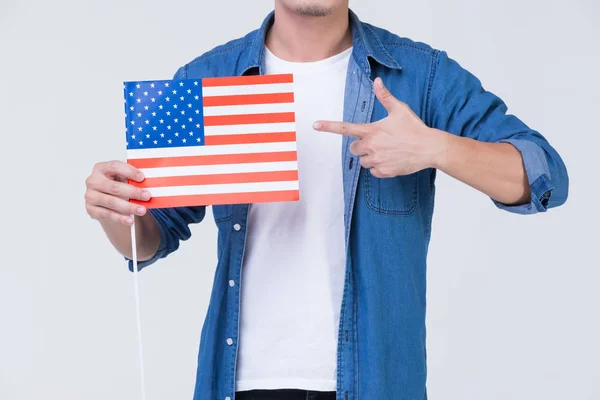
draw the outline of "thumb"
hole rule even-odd
[[[384,85],[381,78],[377,77],[374,82],[375,94],[378,99],[382,104],[389,114],[391,114],[393,110],[397,107],[400,102],[398,99],[396,99]]]

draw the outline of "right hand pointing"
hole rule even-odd
[[[145,207],[130,203],[127,199],[134,199],[146,201],[150,199],[151,195],[149,191],[136,187],[127,183],[127,178],[139,182],[144,180],[143,172],[124,162],[115,160],[116,161],[102,162],[95,164],[92,173],[86,180],[85,204],[87,213],[93,218],[99,220],[109,220],[127,225],[131,225],[133,221],[132,215],[142,216],[147,212]]]

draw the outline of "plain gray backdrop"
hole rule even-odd
[[[83,1],[79,0],[0,0],[0,172],[2,179],[0,230],[0,400],[140,399],[132,279],[123,260],[110,246],[97,222],[90,219],[84,211],[84,182],[95,162],[125,158],[122,84],[124,80],[170,79],[178,67],[215,46],[256,29],[273,6],[272,1],[128,0]],[[487,197],[440,173],[428,270],[428,349],[430,398],[436,400],[600,400],[600,280],[598,203],[600,199],[598,172],[600,95],[600,60],[598,54],[600,4],[595,0],[507,0],[503,1],[455,0],[353,0],[351,6],[363,20],[446,51],[507,102],[510,110],[533,128],[541,131],[563,156],[571,177],[570,198],[565,206],[542,215],[520,216],[498,211]],[[145,342],[148,399],[192,399],[199,336],[209,298],[216,259],[216,230],[210,212],[203,223],[193,227],[193,237],[176,253],[140,274]]]

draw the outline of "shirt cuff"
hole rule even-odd
[[[531,199],[530,203],[512,206],[504,204],[494,200],[495,205],[499,208],[513,213],[522,214],[533,214],[539,212],[545,212],[554,187],[551,181],[550,172],[545,154],[542,148],[535,143],[531,141],[523,139],[506,139],[498,142],[509,143],[519,150],[521,154],[531,190]]]
[[[138,272],[145,267],[150,265],[154,263],[159,259],[165,257],[167,252],[167,245],[166,228],[159,218],[154,215],[154,209],[147,210],[154,218],[156,222],[159,229],[160,237],[160,242],[159,247],[157,251],[154,256],[150,259],[145,261],[138,261]],[[133,272],[134,268],[133,262],[130,258],[126,257],[124,259],[128,261],[128,267],[131,272]]]

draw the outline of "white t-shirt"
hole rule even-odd
[[[336,358],[339,317],[342,299],[346,257],[344,239],[344,210],[341,149],[342,137],[336,134],[314,131],[312,125],[315,120],[342,120],[347,68],[352,48],[332,57],[315,62],[299,63],[283,61],[266,49],[265,61],[267,74],[294,73],[300,201],[292,202],[254,204],[250,206],[245,254],[242,274],[240,338],[235,390],[270,389],[286,388],[325,391],[336,391]]]

